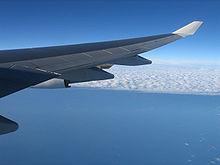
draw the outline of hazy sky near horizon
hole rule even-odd
[[[63,0],[65,1],[42,1],[32,2],[22,1],[16,2],[0,1],[0,18],[1,22],[0,33],[1,38],[0,43],[0,49],[6,49],[32,47],[50,46],[52,45],[75,44],[89,42],[94,42],[146,36],[169,33],[195,20],[201,20],[205,22],[203,26],[198,31],[195,36],[186,38],[166,46],[144,54],[144,56],[152,60],[156,59],[174,61],[187,61],[216,62],[220,61],[219,50],[220,23],[218,16],[220,13],[220,3],[218,0],[200,1],[198,0],[174,1],[169,0],[167,1],[158,0],[150,1],[73,1]]]

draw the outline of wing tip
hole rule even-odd
[[[176,34],[181,36],[184,37],[191,35],[193,35],[199,28],[203,23],[203,21],[194,21],[189,24],[173,32],[173,34]]]

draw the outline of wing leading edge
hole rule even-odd
[[[195,21],[172,33],[154,36],[112,41],[93,43],[73,45],[26,49],[12,50],[0,50],[0,98],[25,88],[36,85],[54,78],[64,79],[71,83],[99,80],[110,79],[114,77],[113,75],[102,70],[99,66],[126,65],[130,66],[151,64],[151,61],[138,56],[140,54],[162,46],[187,36],[194,34],[203,22],[199,21]]]

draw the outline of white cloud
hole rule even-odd
[[[183,144],[187,147],[191,145],[190,144],[186,142]]]
[[[107,89],[124,90],[132,90],[144,92],[169,93],[174,93],[197,94],[220,94],[220,66],[218,65],[193,64],[177,63],[172,63],[167,64],[159,62],[151,65],[134,67],[129,67],[115,66],[107,71],[112,73],[115,75],[115,79],[111,80],[88,82],[84,83],[74,84],[71,86],[78,87],[91,87]]]

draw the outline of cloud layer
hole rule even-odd
[[[107,89],[124,90],[132,90],[144,92],[169,93],[199,94],[220,95],[220,66],[215,65],[208,65],[178,64],[153,64],[153,65],[134,67],[127,67],[115,66],[111,69],[107,70],[115,75],[115,79],[102,81],[81,83],[79,84],[74,84],[71,86],[78,87],[91,87]]]

